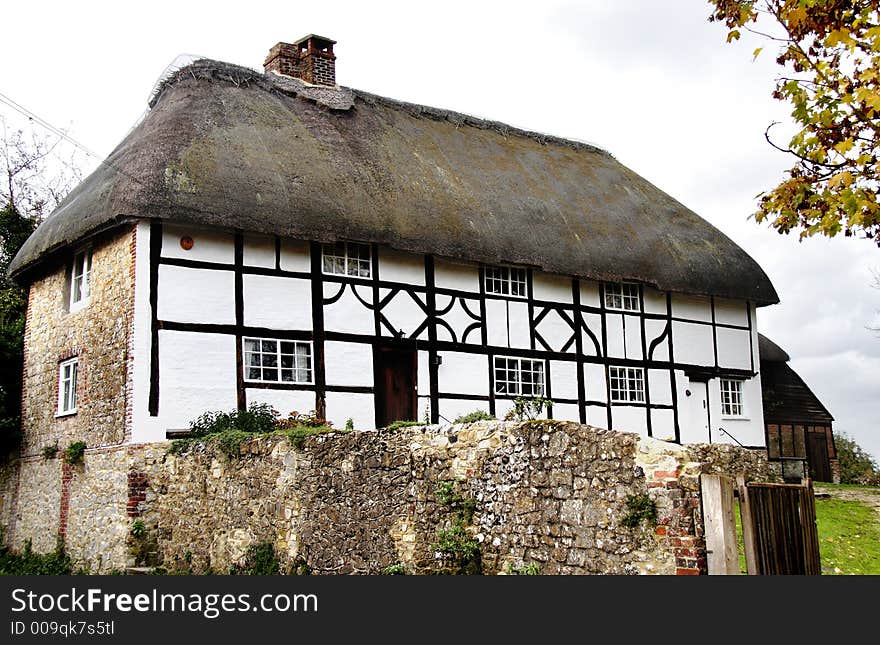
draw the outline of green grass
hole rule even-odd
[[[863,575],[880,575],[880,520],[876,511],[865,504],[855,501],[821,498],[816,500],[816,510],[821,562],[823,573],[842,575],[850,574]]]

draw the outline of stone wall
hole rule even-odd
[[[693,460],[702,463],[702,472],[709,474],[727,474],[744,473],[747,481],[776,482],[782,482],[782,472],[780,462],[770,462],[766,449],[750,449],[728,444],[694,444],[686,446],[693,456]]]
[[[77,311],[69,312],[69,287],[66,266],[60,266],[30,286],[26,330],[23,405],[23,456],[37,456],[43,447],[57,443],[63,449],[72,442],[81,440],[91,447],[117,444],[123,441],[126,427],[125,406],[128,363],[128,340],[132,318],[133,296],[133,230],[128,228],[124,233],[95,242],[93,248],[90,301],[88,305]],[[59,361],[78,355],[77,414],[56,419],[58,400]]]
[[[50,550],[59,532],[65,534],[69,553],[92,570],[101,572],[133,565],[160,566],[172,571],[225,572],[242,561],[250,545],[272,542],[284,568],[305,564],[316,574],[376,573],[399,562],[410,574],[443,571],[445,563],[434,550],[439,529],[448,528],[456,515],[437,498],[438,482],[453,482],[458,495],[475,500],[476,510],[466,530],[480,545],[483,573],[494,574],[529,565],[546,574],[640,573],[691,574],[705,572],[698,476],[709,468],[695,459],[691,447],[566,422],[544,421],[523,423],[496,422],[322,435],[308,438],[300,448],[278,435],[256,437],[243,444],[241,457],[227,458],[213,442],[196,443],[184,454],[170,454],[168,442],[88,450],[66,485],[67,505],[66,525],[59,528],[62,469],[58,459],[24,461],[14,529],[6,541],[16,547],[30,537],[39,550]],[[654,499],[658,513],[656,520],[631,528],[623,525],[629,495]],[[130,536],[133,522],[142,522],[147,534],[138,540]],[[697,449],[702,457],[729,452]],[[741,463],[728,454],[725,464]]]

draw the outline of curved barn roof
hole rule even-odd
[[[778,302],[777,294],[761,267],[742,249],[706,221],[601,150],[589,145],[534,133],[448,111],[399,102],[345,88],[317,88],[292,79],[204,59],[178,71],[158,89],[145,119],[123,140],[99,169],[81,183],[36,231],[15,257],[10,271],[18,276],[52,252],[129,218],[149,217],[323,241],[341,238],[375,242],[402,250],[481,262],[531,265],[550,272],[602,280],[637,280],[665,290],[747,299],[763,305]]]
[[[789,362],[790,358],[788,354],[779,346],[763,334],[758,333],[759,345],[759,356],[761,361],[777,362],[782,363]]]

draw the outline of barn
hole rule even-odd
[[[23,246],[12,264],[12,275],[29,287],[24,384],[24,456],[50,443],[84,440],[90,448],[161,440],[206,410],[228,410],[266,402],[281,412],[315,410],[339,427],[374,428],[399,420],[446,421],[478,409],[502,418],[519,398],[546,398],[545,415],[676,441],[766,446],[757,324],[758,308],[779,302],[771,281],[747,253],[705,220],[600,149],[588,144],[528,131],[450,111],[397,101],[335,84],[334,40],[313,35],[272,47],[263,72],[204,58],[169,75],[155,90],[148,113],[95,172],[79,185]]]
[[[789,366],[790,357],[784,350],[763,334],[759,334],[760,369],[762,377],[763,405],[768,456],[771,461],[781,462],[785,479],[796,481],[808,476],[817,481],[839,481],[839,467],[832,428],[833,418],[827,409],[799,375]]]

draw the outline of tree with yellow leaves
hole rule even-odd
[[[773,142],[769,126],[764,136],[771,145],[795,156],[794,164],[781,184],[761,195],[756,221],[769,221],[781,234],[799,229],[801,238],[818,234],[831,237],[839,233],[872,239],[880,246],[880,158],[880,25],[878,21],[878,0],[708,0],[713,7],[710,21],[723,23],[728,29],[727,42],[738,40],[743,30],[751,32],[778,46],[777,63],[784,68],[773,92],[774,98],[791,103],[796,132],[786,146]],[[757,48],[753,54],[756,58],[764,48]]]

